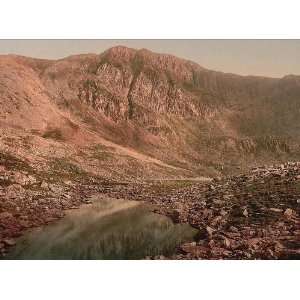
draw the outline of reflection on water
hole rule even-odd
[[[70,213],[64,218],[56,223],[31,232],[26,235],[22,238],[8,258],[13,259],[141,259],[147,256],[160,255],[171,255],[175,250],[176,246],[185,241],[190,240],[196,235],[197,231],[187,224],[174,224],[169,218],[150,212],[146,206],[133,201],[129,201],[112,199],[99,199],[91,205]]]

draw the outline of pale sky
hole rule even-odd
[[[214,70],[239,74],[244,75],[257,75],[273,77],[280,77],[290,74],[300,75],[300,40],[0,40],[0,54],[18,54],[32,57],[53,59],[60,58],[75,54],[92,53],[99,54],[111,47],[117,45],[122,45],[138,49],[142,48],[146,48],[155,52],[172,54],[198,63],[203,67]]]

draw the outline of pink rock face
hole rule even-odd
[[[119,46],[110,49],[101,54],[77,55],[58,60],[41,60],[15,56],[0,56],[0,124],[5,127],[34,132],[44,137],[56,138],[58,142],[65,142],[86,144],[97,137],[106,139],[126,147],[130,147],[164,161],[177,162],[186,169],[195,171],[202,175],[203,171],[213,174],[236,170],[235,162],[240,168],[251,165],[255,161],[273,163],[290,155],[299,156],[297,149],[299,143],[300,79],[296,76],[287,76],[281,79],[234,75],[208,70],[192,62],[169,55],[154,53],[145,49],[137,50]]]

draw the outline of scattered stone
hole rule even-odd
[[[179,247],[180,252],[175,258],[240,259],[267,259],[297,257],[298,240],[300,191],[296,179],[300,175],[300,163],[289,163],[282,166],[260,167],[246,174],[225,177],[209,182],[194,183],[185,187],[175,188],[168,186],[163,182],[153,188],[153,184],[146,183],[129,183],[123,184],[94,182],[88,185],[84,185],[78,182],[70,183],[64,180],[63,184],[42,182],[41,186],[43,190],[32,188],[28,182],[35,182],[28,174],[21,174],[20,178],[26,178],[26,190],[18,183],[0,186],[1,207],[0,216],[0,229],[5,231],[5,236],[1,236],[0,242],[2,249],[6,249],[12,242],[5,243],[3,239],[9,240],[16,237],[28,227],[39,226],[63,216],[63,209],[78,208],[81,203],[88,203],[91,195],[96,193],[117,198],[125,198],[140,201],[146,201],[151,204],[156,212],[167,215],[175,222],[186,222],[199,229],[199,235],[196,242],[187,243],[184,247]],[[0,175],[5,178],[15,178],[5,171]],[[50,189],[51,193],[45,191]]]
[[[40,185],[42,189],[49,189],[49,186],[47,182],[43,181],[42,181],[41,185]]]
[[[72,181],[68,180],[65,180],[64,183],[65,184],[70,186],[71,184],[72,186]]]
[[[214,181],[218,181],[217,182],[222,180],[222,177],[218,176],[214,178]]]
[[[27,184],[33,184],[37,182],[35,181],[37,181],[35,177],[31,175],[28,175],[27,180]]]
[[[63,189],[63,188],[57,185],[51,184],[49,184],[49,188],[53,193],[57,193],[58,194],[62,193]]]
[[[231,244],[230,240],[228,238],[224,237],[223,236],[224,240],[224,245],[226,248],[230,248]]]
[[[6,196],[9,198],[14,198],[21,197],[19,196],[25,192],[25,189],[19,184],[12,184],[8,186],[6,190]]]
[[[246,217],[248,217],[248,212],[246,208],[243,212],[243,215]]]
[[[3,242],[5,245],[10,246],[14,246],[16,243],[17,242],[13,239],[4,239]]]
[[[20,220],[19,223],[23,228],[27,228],[31,227],[31,226],[29,222],[25,220]]]
[[[282,209],[274,208],[270,208],[269,210],[274,212],[281,213],[283,210]]]
[[[222,209],[220,212],[220,215],[224,217],[224,216],[228,214],[228,212]]]
[[[10,218],[14,217],[13,216],[11,213],[7,212],[4,212],[0,213],[0,220]]]
[[[231,226],[230,225],[229,230],[233,232],[238,232],[239,231],[238,228],[234,227],[235,226]]]
[[[292,217],[294,213],[292,209],[288,208],[287,208],[284,213],[284,216],[288,218],[291,218]]]
[[[63,196],[67,199],[71,199],[73,197],[69,194],[63,194]]]
[[[206,226],[206,230],[208,234],[209,237],[212,238],[213,233],[215,230],[209,226]]]

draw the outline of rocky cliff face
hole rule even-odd
[[[38,116],[35,123],[30,125],[33,129],[37,126],[42,132],[46,128],[71,126],[66,120],[76,123],[78,128],[84,128],[122,146],[133,148],[137,151],[199,174],[206,173],[229,172],[236,168],[246,168],[250,164],[298,158],[299,152],[300,76],[288,76],[278,79],[250,76],[246,77],[207,70],[192,62],[169,55],[153,53],[145,49],[137,50],[119,46],[112,48],[101,54],[78,55],[55,61],[39,60],[17,57],[4,57],[0,58],[2,67],[1,74],[2,102],[1,121],[6,119],[4,109],[12,111],[11,105],[24,106],[27,110],[19,110],[18,123],[22,126],[21,120],[27,120],[23,127],[28,127],[28,117],[32,112]],[[17,94],[7,94],[7,89],[14,90]],[[9,80],[6,74],[12,74]]]

